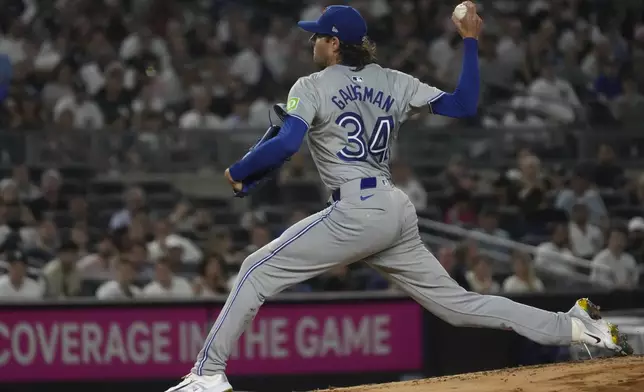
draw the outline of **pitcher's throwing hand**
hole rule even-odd
[[[462,38],[471,38],[478,39],[482,29],[483,21],[477,13],[476,6],[472,1],[466,1],[462,4],[467,7],[467,13],[462,19],[458,19],[455,15],[452,16],[452,20]]]

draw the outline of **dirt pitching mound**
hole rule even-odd
[[[341,392],[424,392],[428,391],[435,392],[529,392],[644,392],[644,357],[638,356],[604,359],[507,369],[404,382],[375,385],[366,385],[349,388],[334,388],[326,391]]]

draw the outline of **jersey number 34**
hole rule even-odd
[[[372,156],[377,162],[382,163],[388,158],[389,152],[389,143],[391,134],[394,128],[394,121],[392,116],[383,116],[376,119],[374,127],[370,134],[365,136],[366,131],[363,119],[359,114],[351,112],[345,112],[336,118],[336,124],[341,127],[349,130],[347,137],[347,145],[338,152],[337,156],[343,160],[348,161],[366,161],[368,156]]]

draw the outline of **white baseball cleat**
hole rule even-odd
[[[633,350],[627,341],[625,336],[620,334],[617,326],[612,324],[601,318],[598,306],[595,305],[586,298],[578,300],[568,313],[572,317],[573,325],[573,342],[607,349],[623,355],[629,355],[633,353]]]
[[[231,385],[224,374],[217,374],[209,376],[201,376],[191,373],[186,376],[183,379],[179,384],[166,390],[166,392],[234,392]]]

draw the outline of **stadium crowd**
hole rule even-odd
[[[175,128],[174,138],[192,132],[228,133],[267,126],[271,104],[284,100],[290,86],[300,76],[314,72],[310,46],[293,21],[316,18],[331,1],[254,1],[252,7],[243,1],[102,0],[59,0],[55,1],[13,0],[6,2],[0,21],[0,53],[8,55],[13,65],[12,82],[1,113],[2,163],[10,169],[0,186],[1,299],[56,298],[94,296],[100,299],[152,297],[209,297],[227,292],[244,256],[274,239],[285,227],[310,213],[311,205],[300,207],[305,190],[316,208],[323,205],[323,192],[305,152],[295,155],[274,182],[253,199],[254,210],[244,214],[241,221],[214,214],[209,205],[179,196],[161,201],[142,186],[127,187],[105,220],[92,203],[88,180],[70,182],[64,166],[84,159],[89,150],[64,143],[75,132],[119,135],[99,169],[118,175],[143,166],[165,128]],[[494,180],[485,180],[460,157],[454,157],[432,181],[441,185],[438,198],[414,172],[412,160],[392,162],[392,179],[408,194],[419,212],[431,211],[444,222],[502,239],[511,239],[538,246],[535,256],[520,252],[510,254],[514,272],[499,279],[491,268],[490,254],[508,251],[495,243],[466,238],[461,244],[434,249],[441,263],[460,284],[477,292],[502,293],[541,291],[546,288],[533,266],[565,273],[581,271],[564,260],[577,257],[593,261],[587,273],[592,281],[617,289],[636,288],[644,256],[644,178],[623,170],[611,145],[599,148],[597,161],[568,168],[543,166],[536,150],[525,148],[518,150],[516,167],[502,170]],[[644,73],[634,71],[644,66],[644,3],[636,1],[573,0],[483,1],[478,2],[486,25],[480,46],[482,89],[480,114],[466,123],[484,128],[530,129],[537,132],[542,128],[583,123],[627,128],[644,120]],[[449,19],[454,4],[444,1],[355,0],[349,3],[361,10],[369,22],[371,38],[377,43],[380,64],[401,70],[448,91],[456,84],[460,67],[460,41]],[[340,266],[320,277],[292,288],[298,291],[392,289],[384,279],[360,265],[353,267]],[[33,134],[47,141],[47,153],[28,163],[12,135]],[[279,202],[293,206],[284,220],[273,221],[261,207]],[[417,120],[425,127],[450,126],[454,120],[433,116]],[[291,201],[285,196],[287,188],[298,190]],[[483,188],[489,196],[482,202],[478,196]],[[39,170],[26,164],[40,163]]]

